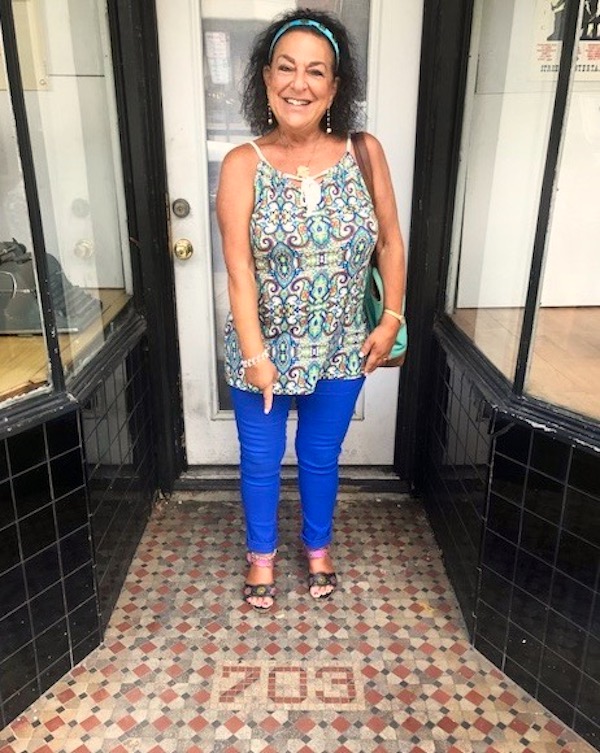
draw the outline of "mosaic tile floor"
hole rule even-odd
[[[424,514],[418,503],[397,495],[358,492],[349,488],[341,491],[337,520],[336,557],[341,586],[333,599],[316,603],[308,595],[303,557],[298,538],[297,501],[293,490],[285,490],[281,513],[282,538],[277,573],[279,592],[276,609],[267,615],[254,613],[240,598],[244,562],[240,509],[233,492],[183,494],[156,512],[142,539],[103,644],[0,735],[0,753],[307,753],[590,753],[594,750],[517,687],[471,647]]]

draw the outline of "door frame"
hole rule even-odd
[[[452,4],[441,0],[423,0],[424,8],[415,159],[415,169],[407,278],[406,309],[410,335],[408,356],[401,373],[394,467],[402,479],[408,480],[413,488],[419,487],[427,446],[429,419],[432,412],[431,398],[436,371],[432,366],[435,321],[444,311],[444,303],[463,118],[463,112],[474,0],[456,0]]]
[[[163,127],[156,4],[141,0],[108,0],[118,110],[121,123],[121,141],[128,213],[136,222],[130,226],[134,280],[141,281],[139,307],[148,322],[148,342],[155,418],[155,448],[161,490],[170,492],[181,473],[187,470],[173,263],[169,234],[165,139]],[[396,441],[393,466],[403,480],[413,485],[421,443],[418,439],[423,420],[425,390],[420,389],[420,374],[427,373],[439,278],[439,252],[430,244],[426,224],[432,208],[430,185],[433,176],[431,148],[440,149],[434,140],[440,135],[430,131],[430,109],[438,97],[440,67],[425,56],[439,32],[440,17],[451,26],[454,35],[447,46],[454,51],[457,37],[468,37],[468,24],[460,28],[459,16],[465,23],[472,0],[459,0],[462,12],[447,14],[440,0],[424,0],[422,61],[417,126],[413,204],[410,241],[412,262],[408,266],[407,314],[411,323],[411,354],[401,371],[396,428]],[[454,134],[460,135],[456,85],[447,89],[444,106],[455,122]],[[452,181],[451,174],[445,188],[446,196]]]
[[[172,201],[180,196],[189,200],[191,211],[182,218],[172,217],[172,238],[187,237],[196,249],[189,261],[174,263],[175,274],[188,464],[201,466],[237,462],[235,427],[228,405],[219,410],[216,385],[222,371],[220,337],[226,295],[222,262],[218,257],[212,202],[207,201],[205,184],[209,165],[212,179],[209,190],[213,192],[215,153],[203,146],[207,137],[204,120],[210,120],[203,92],[207,77],[204,30],[222,27],[205,24],[212,16],[236,19],[249,15],[235,2],[235,8],[205,7],[196,0],[155,0],[158,23],[169,192]],[[371,20],[368,51],[368,126],[383,140],[392,170],[402,227],[408,227],[410,216],[422,8],[406,0],[372,0],[369,11]],[[340,461],[347,466],[376,465],[389,469],[393,466],[399,371],[382,369],[370,378],[362,397]],[[293,437],[296,419],[292,413],[284,463],[294,464]],[[394,88],[399,92],[399,106],[392,111],[383,105]],[[402,77],[390,75],[406,54]],[[210,299],[210,288],[218,297],[214,308]],[[217,367],[211,355],[219,352]]]
[[[154,444],[159,488],[165,493],[171,493],[175,481],[187,467],[183,426],[183,410],[177,329],[172,251],[169,239],[169,215],[159,64],[157,20],[154,3],[146,0],[108,0],[108,15],[112,52],[129,232],[136,307],[147,321],[147,360],[151,385]]]

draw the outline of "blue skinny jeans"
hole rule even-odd
[[[333,521],[338,489],[338,461],[343,441],[347,432],[357,399],[364,381],[362,377],[354,379],[320,380],[312,394],[295,396],[298,420],[295,444],[302,515],[302,541],[309,549],[317,549],[329,544],[332,538]],[[231,388],[232,398],[240,444],[241,494],[246,523],[246,542],[249,552],[270,553],[277,549],[278,533],[277,521],[280,490],[280,470],[286,444],[286,424],[292,401],[292,396],[275,395],[271,412],[264,415],[262,394]]]

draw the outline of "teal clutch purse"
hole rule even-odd
[[[378,325],[383,313],[384,306],[383,283],[381,276],[376,267],[371,264],[369,268],[364,300],[364,308],[369,330],[370,332]],[[398,366],[402,364],[404,360],[408,343],[408,336],[406,322],[404,322],[398,331],[395,342],[391,350],[386,366]]]

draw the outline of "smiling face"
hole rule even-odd
[[[271,64],[265,67],[263,73],[269,103],[280,127],[305,133],[319,128],[319,124],[335,96],[337,89],[337,80],[334,74],[334,52],[328,40],[315,33],[298,30],[286,32],[277,43],[273,52]]]

